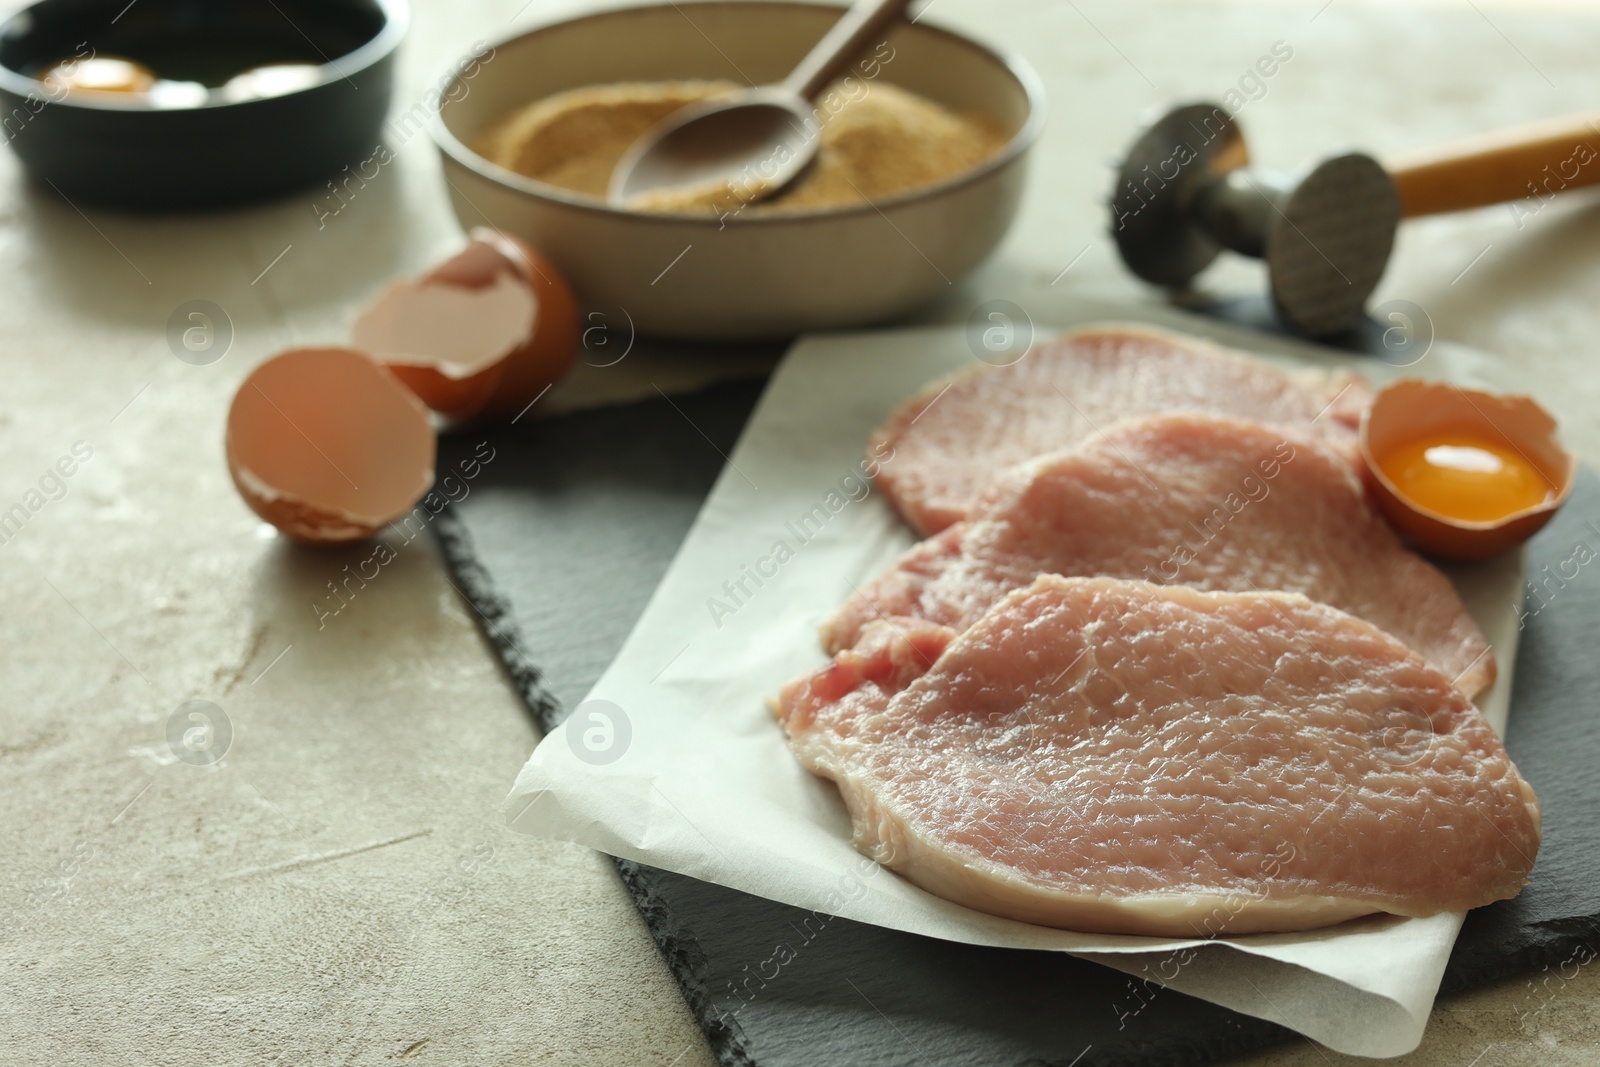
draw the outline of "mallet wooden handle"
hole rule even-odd
[[[1559,191],[1600,183],[1600,113],[1554,119],[1472,137],[1463,141],[1398,157],[1385,162],[1400,195],[1402,218],[1456,211],[1528,198],[1536,204]]]

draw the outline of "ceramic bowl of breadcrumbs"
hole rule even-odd
[[[616,10],[545,26],[478,50],[476,63],[454,69],[443,83],[443,105],[431,121],[455,213],[465,227],[489,225],[531,243],[561,269],[585,301],[621,312],[645,336],[697,340],[749,340],[888,322],[941,298],[994,250],[1013,221],[1024,184],[1027,154],[1043,122],[1043,98],[1038,77],[1024,61],[927,22],[902,21],[866,50],[813,103],[816,160],[795,181],[771,197],[759,197],[760,176],[614,207],[605,200],[612,168],[639,136],[678,109],[739,88],[780,82],[844,10],[818,4],[715,0]]]

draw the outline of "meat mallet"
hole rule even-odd
[[[1251,169],[1244,135],[1226,109],[1208,102],[1175,107],[1147,128],[1133,144],[1119,171],[1111,203],[1111,229],[1124,262],[1139,277],[1164,287],[1183,288],[1225,248],[1266,260],[1271,300],[1286,327],[1305,336],[1329,336],[1359,323],[1368,297],[1384,272],[1400,219],[1510,202],[1519,222],[1557,192],[1600,182],[1600,116],[1576,116],[1506,130],[1379,163],[1369,154],[1347,153],[1324,160],[1302,174]],[[1527,209],[1518,216],[1516,202],[1525,200]]]

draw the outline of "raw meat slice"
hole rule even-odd
[[[1174,936],[1305,930],[1376,912],[1418,917],[1513,897],[1527,881],[1542,832],[1537,801],[1486,721],[1449,679],[1381,630],[1342,612],[1291,593],[1217,593],[1137,581],[1046,576],[1011,594],[951,642],[921,674],[895,670],[941,648],[946,629],[912,621],[910,631],[883,622],[832,665],[787,686],[774,707],[795,755],[809,770],[836,783],[853,820],[855,847],[930,892],[979,910],[1032,923],[1087,931]]]
[[[1410,550],[1369,506],[1351,468],[1322,444],[1265,425],[1212,415],[1157,415],[1113,424],[1074,451],[1038,459],[1018,469],[990,495],[990,509],[915,546],[885,573],[862,586],[823,628],[824,647],[832,654],[855,644],[864,625],[885,616],[910,616],[963,630],[1009,591],[1028,585],[1041,573],[1132,578],[1224,591],[1292,590],[1365,619],[1400,639],[1453,679],[1471,697],[1493,682],[1497,667],[1489,645],[1446,576]]]
[[[1201,340],[1146,328],[1105,326],[1082,329],[1039,344],[1016,364],[998,368],[980,367],[934,382],[896,409],[870,440],[878,487],[914,528],[927,536],[967,516],[999,471],[1044,454],[1071,448],[1103,426],[1125,417],[1179,410],[1209,412],[1292,426],[1324,437],[1355,462],[1358,421],[1371,396],[1361,379],[1349,374],[1291,373]]]

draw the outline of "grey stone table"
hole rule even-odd
[[[250,211],[164,220],[132,218],[70,204],[24,183],[10,153],[0,153],[0,354],[0,508],[43,502],[22,527],[0,536],[0,918],[4,1062],[66,1064],[621,1063],[685,1067],[711,1062],[702,1040],[606,860],[579,848],[515,838],[502,828],[498,804],[537,737],[428,538],[417,538],[336,616],[320,617],[327,586],[360,552],[296,553],[238,502],[221,460],[227,401],[247,369],[285,346],[341,338],[355,307],[393,274],[420,270],[460,241],[431,144],[396,134],[393,163],[334,214],[316,190]],[[996,258],[929,317],[960,321],[979,301],[1004,294],[1048,324],[1054,302],[1071,296],[1129,304],[1153,299],[1120,271],[1103,230],[1108,165],[1145,109],[1177,97],[1222,96],[1279,40],[1294,53],[1241,112],[1263,162],[1290,164],[1347,144],[1389,152],[1503,123],[1576,110],[1600,100],[1597,12],[1500,1],[1426,3],[939,0],[929,16],[1026,53],[1045,75],[1053,107],[1019,225]],[[1439,334],[1511,360],[1589,458],[1599,456],[1600,206],[1581,193],[1520,222],[1504,208],[1412,224],[1377,298],[1407,298],[1426,309]],[[1537,996],[1519,980],[1440,1003],[1423,1048],[1400,1063],[1456,1066],[1596,1062],[1600,979],[1590,967]],[[422,1],[400,65],[406,107],[471,43],[589,5],[541,0]],[[739,370],[736,359],[691,366],[641,354],[606,372],[585,371],[551,395],[552,409]],[[233,325],[232,350],[213,366],[174,359],[164,335],[173,309],[196,298],[219,304]],[[175,710],[193,698],[216,702],[232,732],[225,758],[206,767],[178,761],[166,737]],[[1251,1058],[1258,1065],[1327,1064],[1343,1059],[1302,1042]],[[1251,292],[1255,273],[1236,263],[1209,279],[1220,292]]]

